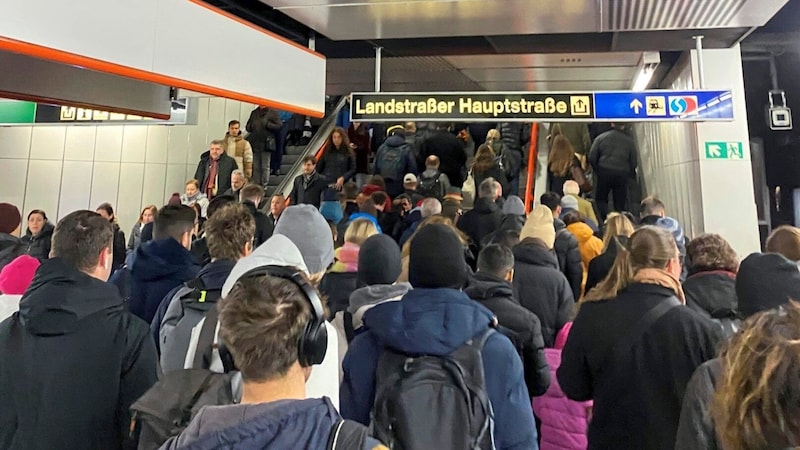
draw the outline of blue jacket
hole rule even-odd
[[[161,450],[175,450],[181,448],[190,448],[197,450],[229,449],[234,448],[241,450],[325,449],[333,426],[341,418],[327,398],[322,399],[284,400],[260,404],[245,404],[205,407],[195,417],[182,434],[169,440],[162,446]],[[368,437],[364,450],[371,450],[380,444],[375,440]]]
[[[406,293],[401,301],[384,303],[375,306],[365,313],[363,320],[368,331],[357,336],[350,345],[343,362],[344,377],[340,393],[340,406],[343,417],[366,424],[370,423],[370,414],[374,401],[377,364],[385,345],[409,354],[447,355],[471,338],[485,331],[494,317],[487,308],[468,298],[463,292],[450,289],[415,289]],[[511,341],[499,333],[493,333],[486,341],[482,354],[487,392],[495,414],[495,444],[498,450],[517,449],[534,450],[538,448],[536,431],[530,400],[524,379],[522,362]]]
[[[191,253],[175,240],[170,238],[143,243],[137,250],[130,268],[131,272],[131,294],[129,302],[130,311],[150,324],[158,307],[162,300],[168,292],[177,286],[196,277],[199,269],[194,260]]]

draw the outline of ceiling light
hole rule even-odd
[[[637,73],[631,90],[638,91],[646,90],[651,80],[656,69],[660,63],[660,52],[643,52],[637,68]]]

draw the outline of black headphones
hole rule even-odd
[[[243,274],[237,281],[265,276],[277,277],[291,281],[299,288],[310,305],[312,310],[312,316],[307,323],[298,343],[298,361],[302,367],[308,367],[322,363],[326,354],[328,341],[324,310],[321,300],[316,291],[306,280],[301,273],[294,268],[281,266],[268,265],[254,268]],[[236,369],[232,355],[220,338],[218,342],[218,350],[226,373]]]

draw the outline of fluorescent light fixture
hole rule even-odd
[[[638,91],[646,90],[656,69],[660,63],[660,52],[643,52],[638,67],[636,76],[631,90]]]

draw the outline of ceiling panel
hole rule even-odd
[[[482,87],[486,90],[493,91],[581,91],[612,90],[627,90],[631,87],[629,81],[531,81],[529,82],[494,82],[482,83]]]
[[[641,54],[640,52],[619,52],[615,53],[582,53],[560,54],[514,54],[492,55],[470,55],[448,56],[443,58],[455,67],[463,69],[474,68],[513,68],[536,67],[561,67],[565,66],[578,67],[628,66],[638,64]]]
[[[419,0],[260,0],[333,40],[371,40],[412,38],[600,33],[612,31],[676,30],[691,28],[726,28],[762,26],[789,0],[551,0],[547,2],[527,0]],[[500,47],[511,42],[502,38],[490,41]],[[553,40],[550,45],[558,47],[559,40]],[[586,40],[586,46],[600,43]]]
[[[637,65],[631,66],[582,68],[569,68],[565,67],[553,68],[507,68],[499,69],[495,68],[483,69],[464,69],[460,71],[465,75],[478,82],[495,81],[499,82],[506,81],[528,80],[545,81],[569,81],[594,80],[603,81],[618,80],[630,80],[632,71],[636,70]]]

